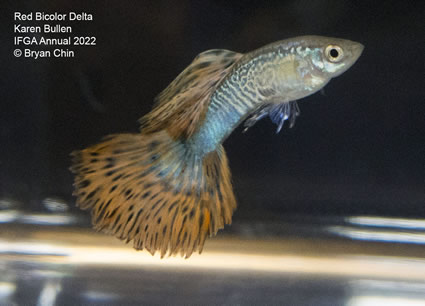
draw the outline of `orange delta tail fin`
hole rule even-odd
[[[187,258],[195,251],[201,252],[207,236],[215,235],[226,224],[230,224],[232,215],[236,207],[236,203],[232,189],[226,155],[222,147],[201,158],[192,152],[190,146],[174,140],[164,131],[146,135],[134,134],[119,134],[106,137],[101,143],[73,153],[74,160],[71,169],[75,174],[75,194],[77,198],[77,204],[82,210],[91,209],[93,223],[95,228],[127,241],[133,241],[135,249],[146,249],[151,253],[160,252],[162,257],[167,254],[172,255],[179,253]]]

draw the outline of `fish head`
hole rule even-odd
[[[281,41],[274,43],[260,51],[260,57],[265,50],[268,52],[271,48],[274,52],[265,53],[271,55],[270,57],[262,56],[266,59],[261,71],[257,73],[258,83],[262,87],[270,87],[278,98],[274,100],[280,102],[287,102],[297,100],[303,98],[316,92],[323,88],[331,79],[340,75],[351,67],[359,58],[365,46],[360,43],[344,39],[321,36],[315,36],[311,35],[297,37]],[[273,63],[271,65],[266,61],[268,60]]]
[[[307,46],[313,46],[309,48],[316,51],[311,53],[311,62],[318,73],[329,79],[339,76],[350,68],[358,59],[363,52],[364,46],[360,43],[349,40],[336,38],[316,36],[309,36],[304,39],[304,44]]]

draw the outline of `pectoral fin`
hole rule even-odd
[[[245,127],[244,132],[249,128],[253,126],[256,122],[268,115],[272,121],[274,123],[278,126],[276,132],[278,134],[281,130],[285,121],[289,119],[289,127],[291,128],[294,126],[296,118],[300,114],[300,110],[296,101],[292,101],[288,103],[270,104],[265,106],[259,109],[252,114],[252,116],[245,121],[244,126]]]

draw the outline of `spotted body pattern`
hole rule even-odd
[[[287,119],[292,127],[299,112],[296,101],[321,89],[332,78],[347,70],[359,57],[363,48],[361,44],[345,40],[315,36],[303,36],[274,43],[247,54],[242,54],[226,50],[210,50],[200,54],[157,98],[152,111],[141,119],[141,134],[113,134],[96,145],[73,153],[74,158],[71,170],[75,173],[75,193],[78,205],[83,209],[91,209],[94,227],[128,242],[132,240],[135,249],[146,249],[153,254],[158,250],[162,256],[180,253],[187,258],[195,251],[201,252],[207,236],[213,236],[226,224],[230,224],[232,215],[236,207],[226,155],[221,144],[236,127],[250,115],[244,126],[250,127],[267,115],[277,124],[279,132]]]

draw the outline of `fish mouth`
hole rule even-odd
[[[364,49],[364,45],[360,43],[355,43],[352,47],[351,49],[352,55],[354,59],[354,62],[359,58],[362,53]]]

